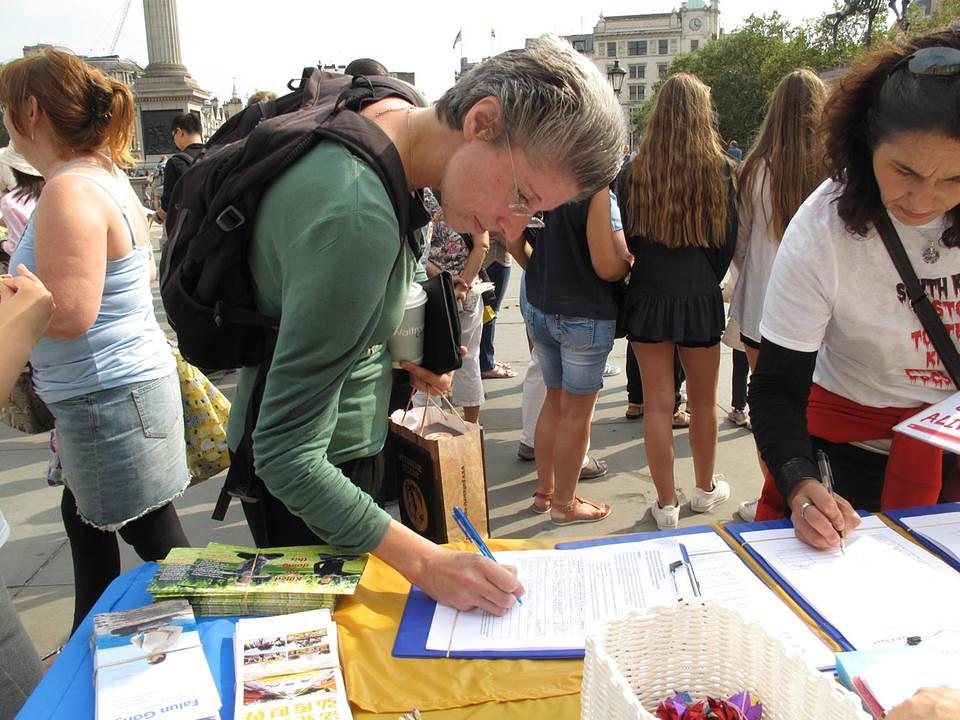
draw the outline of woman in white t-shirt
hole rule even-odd
[[[953,467],[955,458],[933,447],[892,432],[892,426],[921,407],[942,400],[956,390],[909,303],[900,278],[874,226],[874,218],[884,211],[890,216],[910,260],[955,337],[960,303],[960,165],[960,34],[944,30],[911,39],[908,43],[876,51],[857,62],[826,104],[822,126],[830,176],[800,207],[787,229],[773,267],[760,326],[761,347],[749,397],[756,439],[770,471],[757,514],[759,520],[790,514],[799,538],[816,547],[834,547],[860,523],[853,506],[873,511],[939,502],[943,494],[945,470]],[[832,464],[836,495],[832,496],[821,483],[813,451],[823,449]]]
[[[761,338],[759,328],[764,299],[774,261],[787,225],[803,201],[827,176],[818,126],[828,93],[822,81],[813,71],[804,68],[792,71],[779,81],[771,97],[768,111],[759,133],[742,166],[738,196],[739,230],[733,263],[739,274],[734,289],[729,313],[740,326],[740,336],[751,372],[755,371]],[[749,521],[755,515],[757,503],[755,499],[741,503],[738,513]],[[767,472],[761,461],[762,473]]]

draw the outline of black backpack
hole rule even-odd
[[[168,240],[161,253],[160,292],[169,322],[176,332],[181,353],[190,363],[211,370],[257,365],[270,358],[280,319],[263,315],[257,308],[247,257],[258,205],[269,184],[323,139],[338,141],[377,172],[391,198],[402,235],[416,255],[420,255],[410,217],[417,217],[417,198],[409,193],[400,157],[390,140],[375,123],[357,113],[365,106],[392,95],[422,107],[423,102],[411,86],[393,78],[377,76],[344,76],[306,67],[297,88],[275,101],[261,102],[242,111],[223,125],[176,184],[165,224]]]

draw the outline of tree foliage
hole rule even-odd
[[[836,0],[834,11],[793,27],[776,12],[761,16],[753,15],[731,33],[673,61],[665,77],[658,81],[650,98],[633,116],[634,127],[640,134],[646,125],[662,80],[679,71],[695,75],[711,87],[721,135],[726,142],[734,138],[744,148],[752,144],[764,117],[770,95],[782,77],[796,68],[807,67],[819,72],[844,66],[868,49],[875,39],[887,33],[888,6],[896,5],[898,21],[906,15],[910,0]],[[943,0],[943,5],[960,8],[960,0]]]
[[[960,20],[960,0],[939,0],[935,5],[934,11],[930,16],[924,17],[922,7],[915,3],[911,3],[906,12],[906,26],[902,28],[912,35],[920,34],[935,28],[948,25],[953,22]]]
[[[767,16],[750,16],[741,28],[691,54],[679,57],[670,66],[666,77],[679,72],[694,74],[711,87],[721,135],[726,141],[734,139],[744,146],[751,144],[764,116],[768,99],[779,80],[787,73],[799,67],[809,67],[819,72],[836,64],[836,54],[814,43],[807,28],[790,26],[777,12]],[[652,108],[653,98],[637,112],[637,123],[643,128]]]

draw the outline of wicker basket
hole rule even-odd
[[[764,705],[764,720],[869,720],[857,696],[844,689],[829,676],[810,668],[798,653],[787,648],[756,623],[747,622],[739,612],[713,601],[694,601],[668,607],[657,607],[601,621],[587,639],[581,699],[582,718],[589,720],[611,720],[656,717],[644,708],[655,710],[659,703],[677,690],[687,690],[696,700],[705,696],[726,697],[745,689],[754,692]]]

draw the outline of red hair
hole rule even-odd
[[[6,105],[12,124],[19,132],[24,133],[22,113],[29,97],[34,97],[40,108],[47,116],[60,156],[67,156],[73,152],[106,152],[116,164],[125,167],[135,163],[129,151],[134,127],[134,101],[130,89],[72,54],[52,49],[46,49],[36,55],[17,59],[0,67],[0,102]]]

